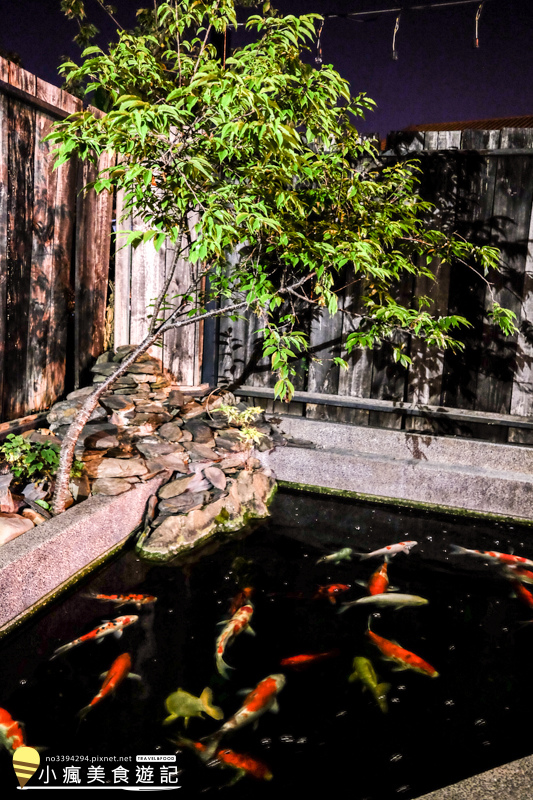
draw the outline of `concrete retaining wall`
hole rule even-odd
[[[284,417],[279,429],[290,437],[312,443],[314,449],[301,446],[278,447],[274,452],[259,454],[262,462],[273,469],[278,479],[295,483],[354,492],[379,498],[400,500],[454,510],[463,510],[479,513],[489,513],[533,522],[533,446],[507,445],[449,437],[438,437],[415,433],[331,423],[295,417]]]
[[[28,531],[0,548],[0,633],[12,628],[36,608],[51,600],[76,577],[102,561],[108,553],[125,541],[142,520],[147,500],[168,477],[166,472],[145,483],[139,483],[126,493],[113,497],[99,495],[91,497],[54,518]]]

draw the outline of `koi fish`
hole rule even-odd
[[[349,585],[339,584],[330,584],[332,585],[319,586],[314,596],[315,599],[320,598],[327,598],[331,604],[336,604],[336,598],[335,596],[349,590],[351,588]]]
[[[264,780],[271,780],[273,776],[269,768],[262,762],[246,754],[239,754],[232,750],[225,748],[215,752],[213,758],[220,762],[221,766],[227,766],[239,771],[241,777],[247,774],[257,779]],[[171,742],[179,747],[185,747],[194,751],[200,756],[205,753],[207,746],[201,742],[195,742],[180,736],[177,740]]]
[[[261,715],[270,710],[276,713],[279,709],[277,701],[277,696],[286,683],[286,678],[282,673],[268,675],[247,695],[241,708],[229,719],[224,723],[218,731],[205,739],[206,748],[201,757],[206,761],[210,760],[217,749],[221,739],[227,734],[240,729],[246,725],[256,721]]]
[[[386,592],[389,586],[388,573],[388,562],[385,560],[381,568],[373,573],[368,582],[367,587],[368,592],[371,596],[384,593]]]
[[[508,576],[512,579],[517,580],[523,583],[533,584],[533,572],[529,570],[523,569],[518,566],[506,566],[506,571]]]
[[[225,620],[218,624],[226,624],[216,643],[216,664],[218,672],[225,678],[230,678],[227,670],[231,668],[224,662],[223,657],[226,647],[233,641],[236,636],[244,630],[253,635],[256,633],[250,628],[250,620],[254,610],[252,604],[250,603],[240,607],[228,622]]]
[[[375,670],[371,661],[363,656],[353,658],[353,672],[348,679],[351,683],[358,680],[363,684],[363,689],[370,691],[382,712],[386,714],[388,709],[386,696],[391,687],[390,683],[379,683]]]
[[[521,582],[516,580],[511,580],[513,591],[517,599],[521,601],[523,605],[524,605],[531,610],[533,610],[533,595]]]
[[[470,555],[480,557],[484,559],[511,566],[520,566],[533,568],[533,561],[523,557],[505,553],[501,553],[494,551],[484,551],[468,549],[453,544],[449,546],[452,554]]]
[[[54,659],[59,655],[85,642],[99,640],[103,637],[109,634],[114,634],[118,639],[122,635],[124,627],[134,623],[138,620],[138,616],[134,615],[128,616],[122,616],[118,617],[113,620],[104,622],[103,624],[84,635],[76,639],[71,642],[61,646],[55,650],[50,660]]]
[[[232,616],[244,605],[251,599],[255,591],[253,587],[245,587],[232,599],[229,613]]]
[[[285,658],[280,661],[280,666],[292,668],[296,670],[304,669],[309,665],[318,661],[322,661],[340,655],[340,650],[336,649],[332,651],[312,654],[304,654],[291,657]]]
[[[136,594],[114,594],[110,595],[102,594],[92,594],[91,597],[98,600],[108,602],[112,602],[117,604],[117,608],[126,604],[135,604],[138,609],[140,609],[142,605],[146,605],[154,603],[158,600],[156,597],[150,595]]]
[[[99,692],[92,700],[89,705],[84,708],[77,714],[82,720],[90,710],[102,700],[116,690],[123,680],[129,677],[141,680],[140,676],[130,672],[132,664],[129,653],[124,653],[116,658],[108,671],[101,676],[105,678],[102,686]]]
[[[0,743],[12,754],[20,747],[25,746],[25,737],[22,724],[14,720],[6,709],[0,708]]]
[[[366,634],[374,645],[378,648],[385,659],[392,661],[396,664],[398,670],[410,669],[433,678],[438,677],[438,672],[428,663],[415,654],[403,648],[397,643],[391,640],[386,639],[374,633],[369,627]]]
[[[354,601],[342,604],[338,613],[343,613],[349,608],[358,605],[369,605],[381,607],[391,607],[397,609],[407,607],[419,606],[428,604],[428,600],[420,596],[400,593],[395,594],[391,593],[381,593],[360,598]]]
[[[387,556],[391,557],[401,552],[409,554],[411,548],[418,544],[416,541],[405,541],[390,545],[389,545],[371,552],[369,553],[354,553],[357,555],[363,560],[374,557],[381,556]]]
[[[350,561],[352,556],[353,552],[352,548],[347,547],[340,550],[329,555],[321,557],[317,560],[316,564],[325,563],[333,563],[338,564],[344,561]]]
[[[213,697],[212,690],[206,687],[198,698],[180,688],[175,692],[168,696],[165,702],[165,706],[170,715],[163,721],[163,725],[170,724],[180,717],[184,717],[184,724],[187,728],[190,717],[197,717],[204,718],[204,712],[216,720],[222,720],[224,715],[222,710],[212,704]]]

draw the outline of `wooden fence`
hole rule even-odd
[[[115,259],[115,317],[114,338],[115,346],[140,343],[147,333],[150,321],[151,306],[166,282],[166,278],[173,266],[175,253],[173,248],[163,245],[158,252],[150,241],[135,248],[124,245],[130,230],[141,230],[142,226],[138,220],[130,216],[123,219],[122,193],[118,193],[116,213],[118,230]],[[165,333],[160,346],[150,348],[151,353],[162,360],[164,368],[168,370],[177,382],[186,385],[196,385],[201,381],[204,325],[200,323]],[[168,288],[167,296],[170,303],[174,296],[185,290],[190,284],[191,265],[184,252],[178,259],[173,278]],[[194,226],[198,220],[190,218],[190,236],[195,237]]]
[[[81,194],[81,188],[95,176],[95,167],[72,160],[54,171],[51,144],[44,140],[56,120],[82,108],[81,101],[0,57],[0,421],[8,421],[45,408],[86,379],[88,369],[103,348],[110,250],[112,198],[106,191],[98,196],[93,193]],[[102,158],[98,167],[104,169],[109,159]]]
[[[256,319],[220,320],[215,371],[219,382],[241,387],[239,393],[280,412],[368,425],[474,436],[499,441],[532,442],[533,380],[533,253],[529,247],[533,234],[533,129],[505,129],[499,132],[481,130],[391,134],[384,159],[411,155],[420,157],[423,174],[420,190],[423,197],[437,204],[431,224],[447,231],[456,231],[472,242],[501,247],[501,271],[495,282],[495,299],[518,314],[519,334],[505,338],[489,323],[486,313],[489,301],[487,286],[472,270],[435,262],[436,282],[421,278],[405,280],[398,289],[403,300],[423,294],[434,298],[436,314],[461,313],[475,324],[463,337],[467,347],[462,354],[429,350],[423,342],[405,339],[412,364],[408,370],[394,363],[390,346],[345,355],[342,344],[353,323],[347,314],[331,317],[326,310],[316,314],[305,323],[309,332],[312,358],[295,363],[298,402],[289,405],[271,402],[274,377],[270,373],[269,361],[258,359],[259,344]],[[360,307],[357,284],[343,291],[339,307],[355,312]],[[339,354],[349,362],[349,371],[340,370],[330,359]],[[459,411],[447,415],[446,409]]]

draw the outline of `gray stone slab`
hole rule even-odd
[[[533,756],[528,756],[475,776],[460,782],[419,797],[415,800],[533,800]]]
[[[449,437],[445,446],[438,441],[433,444],[432,459],[413,457],[404,440],[412,434],[313,421],[313,425],[292,424],[292,419],[283,421],[280,428],[290,434],[317,443],[317,449],[290,447],[278,448],[272,452],[258,454],[261,462],[273,470],[278,479],[295,483],[353,492],[380,498],[405,501],[415,504],[424,504],[452,510],[464,510],[510,517],[528,521],[533,520],[533,469],[527,471],[532,448],[504,446],[504,450],[512,450],[519,454],[526,453],[527,457],[518,462],[491,445],[477,452],[478,462],[473,464],[473,449],[465,453],[463,445],[473,444]],[[361,450],[354,447],[357,442],[363,445]],[[520,464],[527,469],[519,472]]]
[[[513,444],[500,444],[449,436],[435,436],[413,432],[336,423],[331,423],[286,415],[278,427],[279,430],[296,439],[308,440],[314,443],[320,448],[338,448],[368,453],[386,454],[392,457],[461,465],[486,466],[506,471],[516,471],[533,474],[533,447]]]
[[[90,498],[0,547],[0,629],[10,626],[45,598],[127,538],[137,525],[141,523],[147,500],[168,477],[168,472],[145,483],[137,483],[128,493],[113,497],[99,495]]]

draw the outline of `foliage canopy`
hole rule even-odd
[[[131,245],[152,240],[157,250],[165,241],[179,250],[187,246],[191,263],[191,284],[181,296],[159,298],[150,330],[170,316],[176,320],[203,314],[212,299],[255,310],[264,339],[264,351],[278,375],[277,395],[288,400],[293,392],[291,359],[306,349],[308,339],[299,319],[303,307],[314,304],[337,313],[336,278],[347,269],[353,269],[351,280],[364,282],[364,304],[356,330],[347,337],[346,348],[375,347],[401,329],[439,347],[462,347],[452,329],[469,322],[460,316],[433,316],[429,297],[419,297],[404,305],[395,298],[394,288],[405,274],[433,276],[430,263],[436,258],[477,266],[482,276],[497,267],[498,251],[490,247],[477,247],[429,226],[431,206],[417,195],[417,164],[412,161],[382,165],[372,144],[360,138],[352,122],[375,105],[363,93],[353,98],[348,84],[330,65],[315,69],[300,56],[314,42],[318,16],[249,16],[245,25],[252,42],[228,54],[210,42],[212,33],[222,34],[238,24],[233,0],[160,2],[149,33],[123,31],[108,53],[93,45],[84,51],[81,67],[67,61],[61,68],[71,81],[86,83],[87,92],[104,91],[109,99],[109,112],[101,119],[87,109],[58,124],[52,137],[58,143],[58,164],[77,153],[83,158],[97,158],[105,149],[118,154],[117,164],[94,183],[96,190],[124,189],[125,213],[140,213],[150,230],[129,234]],[[490,313],[507,333],[513,330],[512,314],[494,303]],[[406,366],[410,360],[398,345],[394,357]],[[227,255],[238,250],[241,256],[229,264]]]

